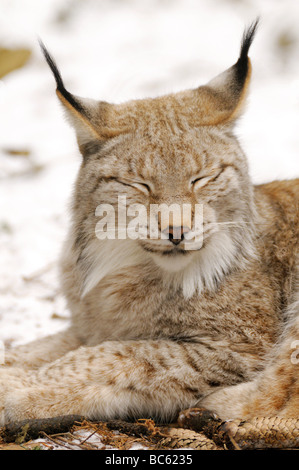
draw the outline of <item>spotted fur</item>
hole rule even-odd
[[[298,288],[299,180],[275,182],[253,187],[248,174],[247,160],[233,131],[235,121],[243,109],[249,83],[251,67],[247,54],[256,29],[256,22],[244,34],[239,58],[235,65],[202,87],[156,98],[112,104],[79,98],[67,92],[55,63],[43,45],[44,54],[57,82],[57,94],[76,132],[82,161],[75,187],[72,205],[72,220],[61,257],[61,286],[72,315],[70,330],[12,350],[6,357],[6,363],[0,370],[0,405],[2,409],[2,422],[30,417],[45,417],[71,413],[99,419],[134,416],[170,420],[175,418],[180,409],[200,403],[214,410],[223,418],[263,415],[298,416],[298,363],[292,360],[292,347],[299,338],[298,311]],[[203,246],[187,252],[185,242],[175,245],[168,239],[100,240],[95,236],[98,204],[111,204],[118,213],[117,224],[121,225],[117,207],[119,195],[126,196],[127,204],[144,204],[150,218],[150,204],[190,204],[194,213],[196,204],[203,204]]]

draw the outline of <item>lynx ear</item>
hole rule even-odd
[[[57,86],[56,93],[64,108],[69,121],[75,129],[79,148],[84,157],[94,153],[100,146],[102,142],[119,134],[125,132],[125,129],[116,128],[112,125],[113,121],[113,105],[103,101],[98,101],[90,99],[82,98],[72,94],[65,89],[61,75],[57,66],[54,60],[49,53],[42,41],[39,41],[42,51],[49,66],[54,76]]]
[[[251,73],[251,64],[248,56],[248,52],[253,40],[259,20],[257,19],[248,29],[244,31],[243,37],[241,45],[239,60],[231,67],[210,81],[206,86],[202,86],[195,90],[197,94],[196,99],[199,108],[201,125],[216,125],[234,121],[241,113],[247,94]]]

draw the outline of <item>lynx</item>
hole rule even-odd
[[[80,98],[67,91],[55,62],[41,42],[41,47],[56,81],[58,97],[76,134],[82,160],[73,195],[71,225],[62,251],[61,264],[61,286],[71,312],[71,326],[65,331],[8,351],[0,372],[0,405],[2,423],[28,418],[40,418],[66,414],[77,414],[96,419],[152,417],[162,421],[175,420],[180,410],[199,404],[215,412],[223,419],[263,416],[295,417],[299,410],[299,261],[298,250],[299,218],[299,179],[280,181],[254,186],[250,180],[246,158],[234,133],[234,127],[244,108],[251,75],[251,62],[247,55],[258,26],[256,22],[244,31],[238,62],[204,86],[155,98],[135,100],[119,104]],[[170,218],[167,226],[160,213],[155,215],[161,237],[113,238],[100,239],[96,233],[98,207],[106,203],[115,208],[117,227],[122,223],[117,204],[119,195],[125,196],[128,204],[139,204],[146,208],[147,215],[152,204],[169,206],[174,203],[191,207],[191,221]],[[193,229],[196,203],[203,207],[202,242],[196,249],[188,250],[187,236]]]

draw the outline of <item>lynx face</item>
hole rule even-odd
[[[236,64],[204,87],[154,99],[148,99],[117,105],[78,98],[65,89],[56,66],[45,49],[45,55],[57,81],[57,93],[75,129],[83,159],[75,187],[72,211],[73,219],[61,259],[61,288],[71,313],[71,323],[68,329],[8,352],[0,369],[0,426],[27,418],[45,418],[70,414],[97,420],[152,418],[165,424],[176,421],[179,411],[191,406],[209,409],[223,420],[254,418],[250,424],[267,426],[267,419],[298,418],[299,400],[298,366],[295,351],[299,336],[298,291],[298,180],[274,182],[253,188],[249,180],[245,158],[233,133],[233,125],[243,103],[250,75],[250,65],[247,53],[256,28],[255,23],[244,34],[240,57]],[[264,444],[292,445],[290,431],[299,423],[284,422]],[[184,426],[190,416],[203,418],[194,408],[181,412],[177,423]],[[135,218],[144,227],[135,238],[125,236]],[[162,216],[175,203],[180,208],[189,207],[191,215],[183,211],[170,213],[168,219]],[[106,239],[98,221],[106,208]],[[196,226],[197,204],[202,208],[202,226]],[[153,219],[159,235],[155,238],[149,224]],[[197,230],[204,233],[193,245]],[[256,246],[256,259],[252,259],[252,246]],[[256,432],[258,447],[263,439]]]
[[[241,243],[243,230],[249,218],[251,194],[245,190],[248,186],[247,167],[244,156],[237,142],[228,129],[206,128],[193,129],[188,126],[183,130],[179,121],[170,119],[165,108],[164,124],[160,125],[161,111],[156,120],[153,114],[149,128],[140,128],[135,132],[116,137],[106,144],[99,153],[88,160],[82,167],[78,180],[78,187],[86,187],[92,175],[95,184],[87,194],[85,204],[91,208],[89,230],[93,232],[85,235],[93,236],[97,221],[95,211],[97,206],[109,204],[114,206],[116,217],[113,236],[117,234],[122,222],[119,212],[118,196],[125,196],[128,208],[140,203],[147,211],[147,231],[135,240],[143,250],[151,256],[158,265],[170,271],[176,271],[183,268],[195,258],[199,250],[219,245],[224,249],[231,239],[236,249]],[[163,210],[155,215],[155,206],[166,209],[176,204],[181,210],[179,215],[183,216],[183,205],[189,206],[191,215],[187,220],[173,221],[173,213],[165,214],[165,222],[163,227]],[[199,226],[198,243],[191,244],[196,234],[194,217],[196,204],[202,210],[203,224]],[[156,217],[158,228],[158,238],[151,237],[150,229],[150,217]],[[168,226],[176,228],[178,233],[171,232]],[[193,237],[185,240],[192,229]],[[127,216],[126,227],[131,219]],[[80,213],[79,203],[75,208]]]
[[[204,86],[195,89],[151,99],[137,100],[118,105],[80,98],[71,94],[65,89],[59,72],[54,62],[42,44],[43,51],[57,82],[57,93],[77,134],[78,145],[83,157],[83,162],[78,176],[73,204],[73,248],[77,253],[78,262],[83,273],[83,293],[87,293],[104,276],[112,270],[135,264],[154,264],[162,269],[173,280],[172,273],[183,282],[186,296],[203,287],[213,289],[220,278],[252,253],[252,238],[253,209],[251,187],[249,181],[246,159],[233,133],[234,123],[241,111],[249,81],[251,66],[247,55],[256,27],[255,23],[244,36],[239,59],[236,64]],[[143,211],[142,229],[138,236],[130,237],[123,236],[136,216],[136,208]],[[112,215],[107,216],[106,240],[97,236],[98,218],[108,206],[113,208]],[[171,209],[175,205],[179,210],[179,214]],[[201,223],[197,223],[199,211]],[[192,287],[186,279],[192,279]],[[156,229],[153,237],[152,226]]]

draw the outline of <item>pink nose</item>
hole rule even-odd
[[[185,236],[190,230],[188,227],[182,226],[170,226],[163,230],[164,234],[168,236],[169,240],[175,245],[177,245],[183,241]]]

